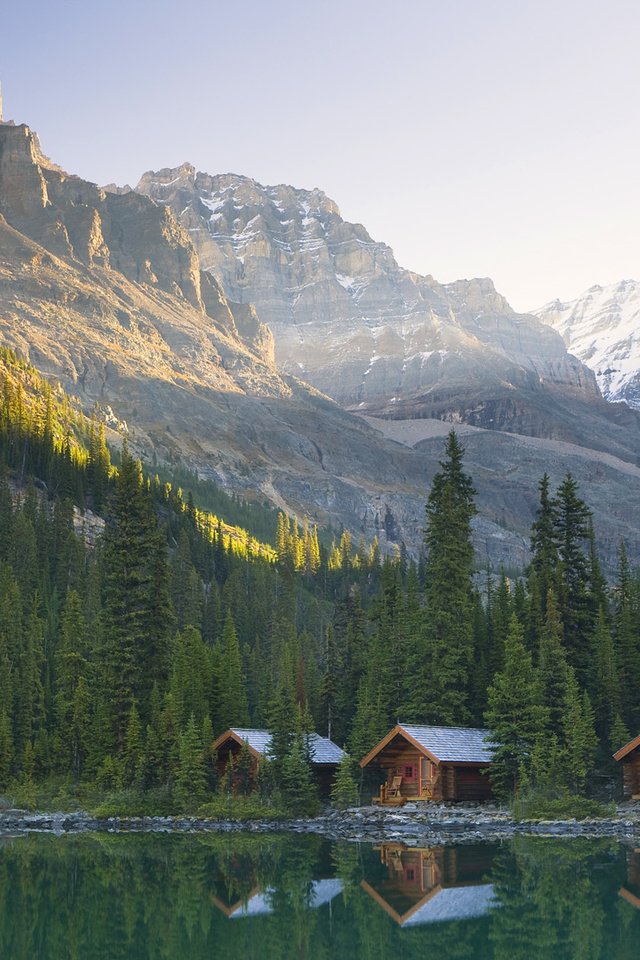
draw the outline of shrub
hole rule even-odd
[[[514,818],[519,821],[526,820],[582,820],[594,818],[604,818],[615,813],[615,804],[606,805],[589,798],[567,794],[560,796],[552,797],[534,792],[518,796],[514,801],[512,810]]]
[[[269,802],[257,795],[239,796],[217,795],[214,799],[200,806],[198,810],[198,815],[204,818],[237,821],[270,819],[285,819],[287,814],[282,805],[277,802]]]

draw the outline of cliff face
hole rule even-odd
[[[14,229],[60,259],[76,266],[106,270],[101,279],[112,280],[116,274],[137,285],[171,295],[181,304],[207,317],[230,337],[240,339],[272,367],[273,351],[270,333],[255,317],[248,323],[246,306],[230,304],[213,276],[201,273],[198,257],[188,234],[169,210],[131,191],[124,194],[109,193],[91,183],[67,174],[42,155],[37,139],[26,125],[0,125],[0,213]],[[241,322],[242,334],[237,328],[235,310]]]
[[[174,187],[168,172],[161,178],[173,197],[171,205],[131,191],[105,190],[62,171],[44,157],[35,137],[26,126],[0,125],[0,338],[92,407],[96,402],[130,425],[134,447],[144,453],[177,457],[228,488],[370,539],[378,535],[385,550],[404,542],[411,553],[420,549],[426,499],[448,426],[425,418],[425,412],[463,425],[468,467],[478,487],[479,514],[474,527],[480,562],[518,566],[527,560],[528,530],[536,508],[538,479],[546,468],[555,484],[568,468],[585,484],[599,531],[612,558],[623,533],[632,555],[640,555],[640,525],[635,507],[640,497],[640,418],[631,410],[599,402],[590,373],[568,356],[559,336],[536,321],[515,316],[487,280],[443,286],[400,270],[387,247],[373,243],[362,227],[344,224],[333,203],[317,190],[304,195],[290,187],[263,188],[242,179],[242,195],[235,195],[240,177],[206,178],[182,167]],[[355,416],[297,378],[305,364],[336,394],[359,409],[383,413],[383,421]],[[211,223],[213,182],[220,181],[222,220]],[[283,338],[278,369],[265,314]],[[498,426],[542,437],[535,442],[485,429]],[[557,445],[569,436],[575,446]]]
[[[348,408],[381,416],[447,416],[467,420],[474,409],[475,423],[481,415],[477,403],[489,404],[482,426],[496,426],[496,407],[501,407],[500,426],[521,431],[528,417],[516,414],[512,423],[509,404],[502,402],[516,390],[530,420],[537,420],[547,386],[563,389],[588,403],[600,397],[593,373],[567,352],[561,337],[532,316],[516,314],[487,278],[443,285],[398,267],[389,246],[373,241],[363,226],[344,222],[335,203],[319,190],[305,191],[286,186],[265,187],[243,176],[210,176],[188,165],[144,174],[135,190],[172,209],[198,248],[204,269],[216,277],[230,299],[252,303],[274,333],[279,369],[302,377]]]

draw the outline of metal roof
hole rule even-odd
[[[486,741],[490,735],[488,730],[477,728],[426,726],[400,723],[397,725],[439,760],[445,762],[453,762],[490,763],[492,759],[492,751],[490,746]]]
[[[484,884],[475,886],[446,888],[439,891],[437,895],[429,899],[406,920],[402,923],[402,927],[417,926],[423,924],[475,918],[483,915],[491,908],[499,905],[494,892],[494,884]]]
[[[310,733],[308,736],[310,743],[311,762],[317,765],[332,765],[340,763],[345,752],[330,740],[315,733]],[[263,755],[268,755],[272,735],[267,730],[257,729],[231,728],[231,732],[241,739],[246,741],[251,748]]]
[[[263,891],[255,894],[236,911],[231,914],[230,919],[239,919],[245,917],[258,916],[272,913],[274,897],[277,892],[276,887],[268,887]],[[342,891],[342,881],[335,878],[312,881],[308,904],[308,909],[315,909],[329,902]]]

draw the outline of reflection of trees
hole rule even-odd
[[[360,887],[360,881],[380,879],[380,853],[362,844],[329,844],[316,837],[225,835],[205,834],[196,836],[108,835],[65,837],[31,836],[0,844],[0,957],[15,960],[190,960],[392,960],[426,956],[454,960],[637,960],[640,912],[617,895],[626,877],[625,851],[610,842],[517,839],[500,850],[489,878],[501,904],[483,917],[403,929]],[[322,906],[314,905],[314,884],[337,876],[344,892]],[[264,899],[261,915],[240,916],[233,906],[248,901],[257,890]],[[228,905],[227,914],[215,903]]]
[[[611,841],[516,838],[496,860],[493,879],[501,907],[494,912],[490,936],[496,960],[611,960],[624,956],[615,951],[618,938],[615,922],[615,899],[624,861],[619,845]]]
[[[229,960],[308,957],[312,960],[329,958],[328,934],[318,930],[322,918],[319,910],[308,910],[313,878],[323,873],[323,860],[331,870],[328,848],[318,837],[295,839],[203,835],[198,837],[137,835],[122,836],[88,835],[77,837],[23,837],[0,849],[0,956],[20,960],[169,960],[186,956],[193,960],[223,956]],[[255,888],[269,892],[272,912],[267,916],[232,922],[211,903],[214,891],[229,901],[247,899]]]

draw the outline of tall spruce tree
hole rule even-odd
[[[243,670],[242,657],[233,619],[229,611],[226,618],[223,630],[220,653],[219,684],[217,707],[217,714],[219,729],[224,730],[232,726],[246,726],[249,721],[249,715],[246,691],[246,683]]]
[[[559,610],[563,625],[563,640],[569,664],[574,667],[579,681],[583,686],[589,679],[591,666],[590,662],[591,644],[595,615],[590,600],[589,588],[590,584],[588,546],[591,513],[585,503],[578,495],[578,487],[575,478],[568,472],[559,488],[555,500],[557,542],[559,563],[556,573],[556,591]]]
[[[544,620],[546,612],[546,604],[549,588],[555,583],[555,574],[558,562],[558,550],[556,524],[557,520],[557,506],[550,494],[550,478],[546,472],[539,482],[539,506],[536,517],[531,529],[531,547],[532,559],[530,564],[529,573],[535,576],[537,596],[540,606],[538,613],[539,619]]]
[[[115,749],[123,750],[129,712],[136,700],[144,729],[149,717],[149,699],[154,683],[165,684],[168,670],[169,639],[172,633],[173,617],[169,598],[166,539],[159,525],[139,461],[133,460],[125,445],[107,524],[103,556],[104,570],[104,631],[101,664],[102,697],[109,719],[110,733]]]
[[[473,654],[473,599],[472,580],[474,551],[471,538],[471,520],[476,512],[472,480],[463,470],[463,450],[453,429],[446,440],[444,460],[440,462],[441,469],[434,478],[426,507],[425,543],[427,554],[425,574],[426,619],[424,629],[426,674],[422,682],[425,693],[423,715],[425,719],[452,724],[464,724],[470,717],[468,698],[470,668]]]
[[[497,796],[505,800],[516,791],[519,775],[529,773],[534,750],[544,734],[548,719],[546,708],[542,707],[539,687],[530,654],[524,646],[523,629],[517,618],[513,615],[505,644],[504,668],[496,676],[488,692],[488,704],[485,719],[493,746],[490,776]]]

